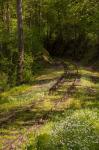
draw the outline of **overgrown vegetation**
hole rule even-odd
[[[98,29],[99,21],[99,13],[98,8],[99,4],[97,0],[74,0],[76,1],[70,0],[43,0],[45,1],[37,0],[33,0],[29,1],[25,0],[22,4],[23,8],[23,16],[24,44],[24,58],[19,57],[19,52],[17,49],[18,45],[17,28],[17,15],[16,7],[17,1],[11,0],[1,0],[0,5],[1,14],[0,17],[0,70],[1,74],[0,78],[2,81],[0,84],[1,87],[5,88],[6,85],[12,86],[16,84],[17,78],[18,73],[17,72],[18,61],[19,61],[18,57],[25,60],[24,64],[23,77],[23,82],[29,82],[31,77],[33,73],[39,71],[38,65],[38,61],[37,57],[39,56],[43,60],[41,56],[44,51],[44,49],[48,50],[51,55],[62,57],[63,56],[73,59],[77,61],[82,60],[83,64],[88,64],[92,62],[97,68],[99,63],[93,60],[99,59],[98,51],[99,45],[98,41],[99,37],[99,27]],[[5,79],[2,80],[2,75]],[[34,60],[37,60],[36,64]],[[20,34],[22,32],[19,30]]]
[[[99,10],[98,12],[99,4],[98,0],[23,0],[0,0],[0,149],[8,150],[13,149],[20,150],[18,149],[27,150],[98,150],[99,144],[99,65]]]
[[[21,134],[24,140],[22,140],[21,145],[21,149],[39,150],[43,150],[70,149],[98,149],[99,141],[99,102],[98,104],[99,95],[98,91],[99,87],[99,83],[98,81],[99,77],[99,73],[97,72],[92,73],[92,71],[89,71],[83,68],[79,68],[79,73],[81,74],[81,78],[79,83],[77,83],[75,93],[63,101],[60,100],[63,95],[71,84],[70,81],[74,81],[71,78],[69,82],[66,78],[65,81],[59,88],[56,92],[50,95],[48,94],[48,90],[56,81],[63,73],[63,68],[58,66],[58,67],[52,65],[48,67],[35,78],[36,82],[34,82],[32,86],[26,85],[14,88],[7,92],[1,94],[0,120],[1,132],[3,136],[1,143],[5,148],[6,144],[4,146],[3,143],[10,143],[6,146],[11,147],[10,140],[12,141],[17,138]],[[17,145],[16,148],[20,147],[20,142],[16,143],[18,144],[13,143],[13,145]],[[15,113],[12,117],[6,120],[7,117]],[[5,118],[5,123],[1,121]],[[97,82],[94,80],[97,79]]]

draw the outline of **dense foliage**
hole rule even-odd
[[[0,0],[0,148],[3,149],[42,150],[99,150],[99,73],[99,0]]]
[[[44,50],[44,49],[48,50],[51,55],[58,56],[65,56],[72,59],[77,60],[82,60],[94,62],[95,59],[98,59],[99,41],[99,12],[98,10],[99,4],[98,0],[41,0],[25,0],[22,2],[23,8],[23,17],[24,39],[24,47],[25,53],[24,60],[25,58],[24,67],[24,81],[29,81],[33,73],[37,71],[35,69],[35,65],[38,65],[37,61],[38,56],[41,57]],[[1,84],[8,85],[8,84],[12,85],[16,84],[17,77],[18,51],[18,46],[17,23],[17,19],[16,0],[1,0],[0,3],[0,70],[1,78],[3,75],[4,80]]]

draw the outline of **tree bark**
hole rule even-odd
[[[8,14],[6,14],[7,18],[6,16],[7,20],[6,23],[7,21],[7,31],[9,34],[10,30],[10,11],[9,4],[9,0],[6,5],[8,6],[6,6],[7,8],[6,7],[7,11],[6,13]]]
[[[18,30],[18,56],[19,54],[18,59],[18,63],[17,76],[17,80],[18,84],[21,84],[23,81],[23,71],[24,67],[23,69],[24,65],[24,42],[23,29],[23,25],[22,10],[22,0],[17,0],[17,16]]]

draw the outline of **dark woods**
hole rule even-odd
[[[24,82],[28,82],[31,78],[31,76],[35,74],[41,67],[41,63],[39,63],[38,59],[43,59],[41,55],[47,51],[53,56],[58,57],[63,57],[71,59],[82,62],[82,63],[96,65],[99,57],[99,10],[98,12],[99,4],[99,0],[40,0],[29,0],[31,1],[26,0],[22,1],[23,0],[1,0],[0,3],[0,77],[3,82],[0,82],[1,86],[12,85],[19,84]],[[22,10],[23,7],[23,12]],[[24,35],[23,33],[24,30]]]

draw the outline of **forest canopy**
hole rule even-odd
[[[96,61],[99,57],[99,10],[98,12],[99,4],[99,0],[28,0],[20,1],[22,5],[22,16],[21,20],[23,25],[22,30],[18,30],[18,21],[17,6],[18,0],[1,0],[0,3],[0,71],[1,77],[5,78],[2,84],[6,84],[15,85],[17,82],[18,71],[19,52],[18,48],[20,35],[20,33],[18,37],[18,32],[23,32],[23,39],[21,40],[21,44],[23,41],[24,52],[20,54],[23,55],[24,63],[24,68],[19,67],[24,75],[23,80],[27,82],[29,81],[31,77],[37,70],[36,68],[40,68],[41,66],[39,63],[38,59],[43,59],[42,56],[47,50],[51,56],[62,57],[64,56],[68,58],[72,59],[76,61],[81,61],[85,63],[92,63],[96,64]],[[23,65],[21,61],[21,66]]]

